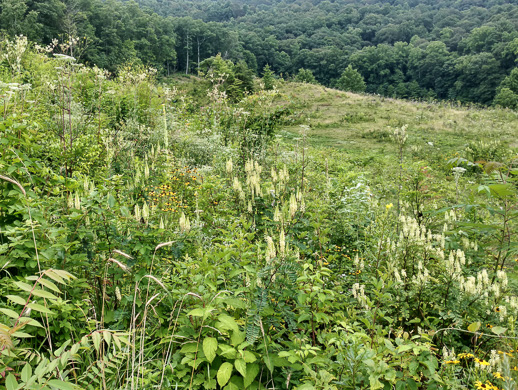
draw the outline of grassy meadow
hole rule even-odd
[[[509,110],[480,108],[458,105],[448,102],[416,102],[371,95],[359,95],[310,84],[289,84],[279,89],[290,96],[309,118],[312,130],[310,136],[311,144],[315,146],[330,146],[355,151],[365,146],[371,149],[380,149],[383,145],[390,144],[392,128],[407,124],[412,127],[409,131],[409,142],[418,147],[431,142],[441,151],[459,151],[471,141],[489,139],[503,142],[512,147],[517,147],[517,115],[515,111]],[[290,133],[298,133],[299,129],[295,127],[282,129]]]
[[[154,69],[130,64],[114,75],[81,65],[65,54],[49,55],[20,42],[1,65],[0,177],[0,389],[322,389],[515,389],[518,378],[518,335],[515,324],[518,313],[517,240],[518,114],[511,110],[462,106],[443,102],[415,102],[342,92],[316,85],[275,81],[275,88],[265,90],[260,79],[253,93],[229,96],[222,80],[206,77],[160,79]]]

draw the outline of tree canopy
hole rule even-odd
[[[194,0],[168,1],[148,0],[129,1],[107,0],[2,0],[0,4],[0,23],[2,32],[12,36],[22,34],[41,45],[48,45],[56,38],[60,43],[70,41],[69,37],[78,38],[74,55],[81,61],[114,71],[122,64],[134,62],[154,66],[163,76],[174,72],[195,73],[202,61],[220,54],[223,59],[237,63],[242,61],[254,72],[260,72],[267,64],[275,74],[285,77],[296,75],[300,68],[311,71],[318,83],[329,86],[337,84],[344,70],[350,65],[364,78],[366,92],[406,98],[434,98],[491,104],[498,93],[500,84],[516,66],[518,57],[518,5],[513,0],[497,0],[469,2],[417,0],[409,2],[377,0],[295,1]]]

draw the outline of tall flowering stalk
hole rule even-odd
[[[403,161],[403,157],[404,147],[408,137],[407,132],[408,125],[406,124],[400,128],[396,128],[393,133],[393,138],[395,142],[398,149],[399,167],[399,180],[397,198],[397,213],[399,217],[401,208],[400,200],[400,196],[402,188],[402,181]],[[399,224],[398,229],[399,231]]]

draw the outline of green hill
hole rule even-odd
[[[369,147],[379,148],[390,143],[391,129],[406,124],[410,125],[409,138],[417,147],[424,147],[430,142],[443,151],[459,151],[471,141],[483,139],[499,141],[514,147],[518,145],[516,140],[517,116],[516,111],[497,109],[486,109],[473,106],[438,102],[430,103],[388,98],[375,95],[361,95],[345,92],[316,85],[306,84],[286,83],[279,89],[288,95],[310,120],[311,130],[309,134],[312,144],[320,144],[347,149]],[[289,132],[298,132],[297,127],[284,129]]]

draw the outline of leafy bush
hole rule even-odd
[[[298,82],[313,84],[318,84],[314,76],[312,71],[307,69],[301,68],[296,75],[294,79],[297,83]]]
[[[355,68],[354,70],[350,64],[342,73],[340,77],[337,81],[336,84],[338,88],[345,91],[356,92],[364,92],[366,88],[366,85],[362,76]]]

